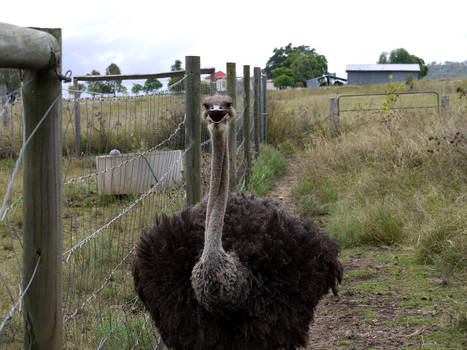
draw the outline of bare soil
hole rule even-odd
[[[406,318],[409,320],[414,317],[423,318],[432,316],[414,306],[410,307],[400,305],[410,299],[410,295],[397,289],[397,282],[392,285],[382,284],[378,285],[378,281],[393,280],[395,276],[405,268],[397,263],[397,258],[389,247],[371,248],[366,254],[349,252],[342,259],[345,271],[345,277],[338,296],[327,295],[319,304],[315,313],[315,319],[310,329],[310,335],[308,349],[349,349],[418,349],[423,348],[423,334],[436,331],[436,327],[432,325],[407,322],[400,322]],[[296,214],[292,194],[292,190],[296,182],[300,164],[296,158],[292,157],[289,161],[289,169],[287,174],[275,182],[267,196],[281,203],[288,212]],[[362,282],[367,281],[372,282],[376,275],[374,286],[370,285],[367,291],[362,286]],[[381,255],[387,258],[382,263],[373,258]]]

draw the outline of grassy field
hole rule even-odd
[[[294,152],[301,162],[301,173],[294,194],[300,213],[315,217],[334,235],[339,237],[344,248],[344,258],[360,254],[370,262],[388,260],[387,256],[399,256],[403,268],[399,274],[389,266],[385,279],[376,275],[370,266],[348,272],[347,279],[352,287],[370,293],[388,289],[400,291],[409,309],[417,299],[422,311],[433,310],[434,304],[449,311],[451,318],[440,312],[431,319],[438,326],[431,334],[430,344],[452,344],[459,346],[466,331],[465,287],[467,246],[466,213],[467,156],[466,152],[467,102],[455,93],[457,86],[467,87],[467,78],[416,82],[413,90],[434,91],[451,97],[451,112],[445,115],[432,108],[403,111],[395,107],[432,105],[433,100],[419,95],[410,100],[397,94],[408,89],[402,84],[367,86],[349,86],[313,89],[295,89],[273,92],[269,94],[269,139],[281,152],[267,146],[262,148],[261,155],[252,170],[248,190],[263,196],[269,189],[271,180],[285,172],[287,167],[284,155]],[[73,254],[64,264],[64,307],[66,348],[148,348],[160,341],[152,329],[151,322],[134,295],[131,275],[132,249],[142,230],[147,227],[156,212],[170,213],[184,205],[183,193],[174,188],[152,193],[98,236]],[[123,144],[122,151],[143,151],[168,136],[182,116],[167,99],[156,107],[142,97],[140,102],[126,108],[123,102],[94,101],[92,108],[82,101],[82,140],[89,154],[79,158],[72,155],[74,147],[71,109],[67,110],[64,117],[65,160],[63,170],[65,180],[95,171],[95,155]],[[102,196],[97,193],[96,177],[65,184],[63,218],[65,252],[131,205],[137,197]],[[20,202],[0,225],[0,256],[2,280],[0,284],[0,315],[5,315],[18,293],[18,284],[21,271],[22,210]],[[329,98],[342,94],[387,93],[383,96],[342,100],[344,108],[359,110],[340,114],[340,134],[333,134],[329,127]],[[7,328],[8,339],[0,337],[0,348],[6,344],[8,349],[22,348],[22,317],[17,312]],[[6,189],[14,159],[0,159],[0,189]],[[394,324],[425,322],[415,314],[409,318],[394,318]],[[21,174],[16,180],[12,198],[21,195]],[[367,254],[369,247],[384,247],[384,254]],[[436,288],[427,287],[427,278],[442,281]],[[171,116],[170,122],[157,119],[165,113]],[[184,139],[182,134],[170,147],[176,147]],[[119,120],[119,109],[129,120]],[[379,105],[382,111],[364,111]],[[156,141],[151,130],[158,130]],[[372,317],[370,311],[363,319]],[[359,279],[362,274],[371,278]]]
[[[400,101],[397,92],[411,91],[401,83],[372,86],[354,86],[311,89],[292,89],[270,93],[269,138],[274,144],[293,149],[301,164],[299,180],[293,191],[298,210],[303,214],[313,216],[333,235],[339,238],[346,254],[354,249],[364,251],[376,246],[402,253],[408,274],[391,281],[391,286],[375,282],[380,289],[390,288],[403,290],[407,294],[427,293],[423,305],[428,309],[438,304],[447,310],[426,321],[437,326],[429,343],[438,345],[426,349],[450,348],[455,349],[465,346],[467,307],[465,300],[467,269],[467,100],[455,93],[457,86],[467,88],[467,78],[416,81],[415,90],[436,92],[450,97],[450,110],[448,114],[433,108],[402,110],[394,108],[402,104],[409,106],[421,106],[432,102],[415,95],[412,100]],[[332,134],[328,120],[323,118],[329,114],[329,98],[344,94],[387,93],[384,97],[358,97],[353,106],[358,111],[341,113],[339,134]],[[427,279],[430,275],[442,280],[442,286],[429,289]],[[417,318],[396,319],[392,322],[425,322]],[[369,107],[379,106],[380,111],[364,111]]]

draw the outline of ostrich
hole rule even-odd
[[[290,350],[305,346],[314,310],[321,297],[331,290],[336,294],[343,270],[338,258],[339,245],[308,218],[300,218],[290,215],[274,201],[240,193],[229,193],[228,129],[230,120],[236,116],[231,97],[216,95],[204,99],[203,119],[207,121],[212,143],[211,176],[208,199],[176,213],[171,217],[161,217],[153,228],[143,234],[137,248],[133,271],[135,289],[152,318],[165,344],[176,350],[275,350]]]

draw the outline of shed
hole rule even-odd
[[[349,64],[346,66],[346,70],[348,77],[347,81],[349,85],[358,84],[375,84],[388,83],[390,80],[389,76],[392,76],[392,81],[396,82],[396,81],[400,82],[405,81],[408,75],[410,75],[415,79],[419,79],[420,68],[418,64]]]

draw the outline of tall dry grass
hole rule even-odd
[[[340,132],[337,136],[330,134],[329,121],[320,119],[328,113],[325,108],[329,98],[351,89],[355,93],[390,91],[392,87],[388,85],[376,86],[372,92],[370,86],[317,90],[316,94],[311,90],[275,92],[270,96],[272,108],[269,121],[270,127],[270,139],[277,143],[292,144],[296,149],[302,165],[299,183],[293,191],[299,210],[304,214],[315,216],[324,224],[329,232],[339,238],[344,246],[368,244],[377,245],[401,244],[414,250],[421,262],[430,263],[437,262],[446,272],[467,269],[467,242],[467,100],[455,95],[455,85],[467,87],[467,79],[424,82],[416,82],[422,89],[449,93],[451,100],[451,113],[445,114],[432,109],[395,110],[388,108],[384,111],[343,113],[340,118]]]

